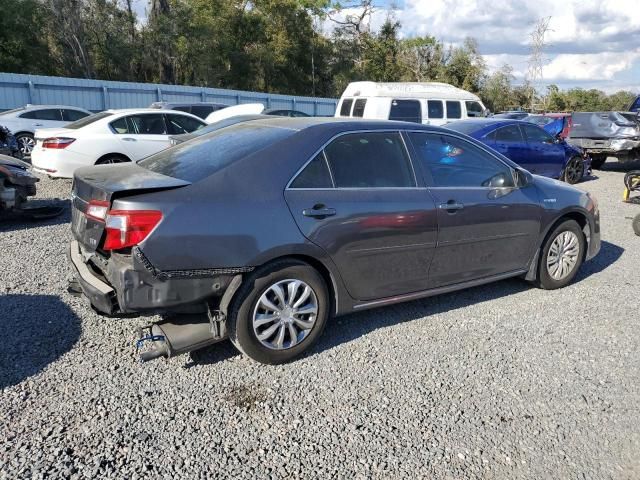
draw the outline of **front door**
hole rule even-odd
[[[428,273],[436,244],[437,230],[437,215],[434,204],[425,188],[419,186],[409,157],[399,132],[364,132],[346,134],[338,137],[310,162],[285,191],[285,198],[301,232],[311,241],[325,250],[336,265],[351,296],[358,300],[370,300],[419,291],[428,288]]]
[[[565,148],[561,145],[547,132],[542,128],[535,125],[520,125],[524,133],[532,156],[536,158],[536,163],[539,165],[537,174],[553,178],[559,178],[564,167],[565,157]]]
[[[416,133],[409,134],[416,158],[422,169],[438,211],[438,223],[439,231],[436,251],[431,265],[429,279],[432,286],[442,286],[525,269],[534,252],[540,228],[540,209],[535,189],[531,187],[515,187],[511,168],[493,155],[463,139],[446,134]]]

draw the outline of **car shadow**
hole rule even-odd
[[[351,314],[329,319],[328,327],[315,345],[300,358],[316,354],[361,337],[374,330],[467,307],[473,305],[514,295],[534,287],[523,280],[515,278],[445,294]],[[191,368],[197,365],[212,365],[241,355],[229,341],[224,341],[190,353],[190,359],[182,368]],[[584,263],[574,281],[579,282],[606,269],[620,258],[625,249],[603,240],[599,254],[588,262]]]
[[[602,241],[600,252],[592,259],[584,263],[578,272],[574,281],[579,282],[594,274],[601,272],[617,261],[622,255],[624,251],[624,248],[606,241]]]
[[[609,159],[602,165],[601,170],[607,171],[622,172],[627,172],[633,170],[640,170],[640,158],[625,162],[620,162],[616,160]]]
[[[0,337],[3,343],[0,349],[0,389],[17,384],[38,373],[71,349],[81,335],[81,321],[77,316],[59,297],[50,295],[5,294],[0,296]]]
[[[4,212],[0,212],[0,232],[6,232],[35,227],[52,226],[63,224],[69,224],[71,221],[71,214],[70,201],[61,199],[49,199],[45,200],[28,200],[27,205],[28,209],[32,209],[51,208],[51,210],[62,209],[61,213],[50,218],[44,218],[27,213]]]

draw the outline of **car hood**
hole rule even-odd
[[[26,170],[30,169],[31,165],[28,163],[12,157],[5,155],[0,154],[0,165],[10,166]]]

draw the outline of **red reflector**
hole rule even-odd
[[[76,140],[74,138],[64,137],[54,137],[43,140],[42,148],[55,149],[63,149],[71,144]]]
[[[103,248],[106,250],[116,250],[137,245],[145,239],[158,224],[162,218],[162,214],[160,211],[148,210],[110,210],[106,217],[106,238]]]

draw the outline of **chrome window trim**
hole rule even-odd
[[[317,150],[313,154],[303,165],[301,168],[296,171],[285,187],[285,191],[288,190],[373,190],[394,189],[398,190],[417,189],[422,189],[418,185],[417,178],[413,164],[413,160],[411,154],[408,150],[402,134],[403,130],[391,128],[387,129],[380,129],[352,130],[338,133],[332,137]],[[414,183],[414,187],[335,187],[335,183],[333,179],[333,175],[327,158],[325,152],[325,148],[336,139],[345,135],[363,133],[397,133],[402,140],[406,157],[413,173]],[[322,152],[328,167],[334,187],[332,189],[302,188],[294,188],[290,186],[297,177],[317,155]],[[425,130],[421,132],[429,132]]]
[[[329,163],[325,152],[323,148],[322,153],[322,154],[326,167],[329,172],[332,188],[332,190],[336,188],[332,170]]]

